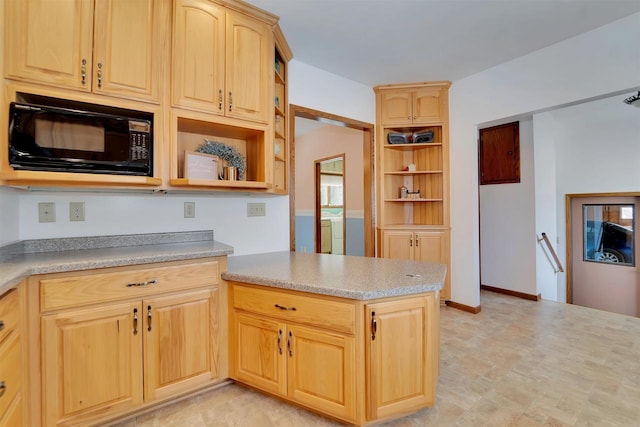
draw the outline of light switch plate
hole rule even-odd
[[[265,216],[266,214],[266,210],[265,203],[248,203],[247,206],[247,216],[250,217]]]
[[[38,217],[40,223],[52,222],[56,222],[55,209],[55,203],[51,202],[42,202],[38,204]]]
[[[184,202],[184,218],[195,218],[195,202]]]

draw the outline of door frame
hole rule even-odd
[[[374,133],[375,128],[373,124],[364,122],[296,105],[289,104],[289,134],[291,143],[289,145],[289,193],[290,251],[295,251],[295,118],[298,117],[321,121],[363,131],[364,207],[364,255],[368,257],[375,257],[375,184],[373,179],[375,170]]]
[[[566,302],[573,305],[572,284],[572,274],[573,270],[572,259],[572,253],[571,224],[571,203],[574,198],[601,197],[640,197],[640,192],[610,192],[606,193],[581,193],[565,194],[565,233],[566,251],[565,255],[566,271]]]

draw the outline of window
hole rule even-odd
[[[583,205],[584,254],[584,260],[589,261],[629,265],[634,265],[634,205]]]

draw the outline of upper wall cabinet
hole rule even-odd
[[[206,0],[176,0],[174,12],[172,96],[173,105],[230,117],[266,123],[269,121],[269,100],[273,51],[273,39],[272,28],[267,24],[243,14],[235,12]]]
[[[7,20],[6,47],[6,78],[29,81],[89,92],[159,103],[159,79],[162,57],[162,13],[163,3],[151,0],[60,0],[56,1],[38,0],[6,1]]]
[[[443,116],[442,111],[442,92],[440,88],[434,87],[429,87],[420,89],[410,90],[403,89],[396,91],[390,91],[381,93],[381,125],[404,125],[417,124],[441,121]]]

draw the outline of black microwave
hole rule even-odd
[[[28,94],[19,94],[20,101],[12,102],[9,109],[9,163],[15,170],[49,171],[147,176],[153,176],[153,114],[149,113]]]

